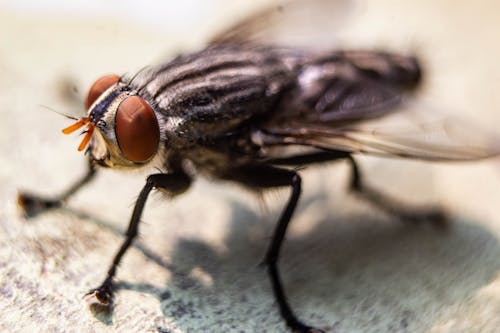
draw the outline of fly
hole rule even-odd
[[[285,187],[291,188],[290,197],[279,219],[264,260],[281,315],[291,329],[300,332],[320,332],[298,319],[287,300],[278,268],[280,249],[301,193],[301,179],[297,167],[348,159],[352,170],[351,189],[373,202],[377,206],[407,221],[442,220],[445,216],[438,211],[420,212],[402,207],[380,193],[364,185],[360,172],[353,156],[360,153],[435,161],[453,161],[476,160],[497,155],[499,151],[487,145],[471,145],[470,138],[457,143],[448,127],[446,140],[428,140],[427,132],[433,132],[432,126],[416,126],[416,131],[387,131],[377,126],[409,105],[407,100],[419,87],[423,73],[418,58],[387,52],[364,50],[346,50],[324,51],[278,45],[256,37],[255,28],[262,29],[264,20],[275,17],[277,11],[271,10],[241,22],[212,40],[206,48],[197,52],[180,56],[169,62],[143,70],[131,78],[112,74],[101,77],[90,87],[85,104],[87,115],[64,129],[62,133],[69,134],[83,128],[84,134],[78,150],[88,152],[89,166],[86,175],[53,200],[21,192],[18,200],[26,215],[30,216],[47,209],[60,207],[65,201],[93,178],[99,168],[166,170],[148,176],[135,204],[124,241],[115,256],[103,282],[89,293],[102,305],[111,306],[115,289],[114,279],[118,265],[136,237],[142,212],[150,192],[157,188],[175,197],[187,191],[196,175],[237,183],[256,191]]]

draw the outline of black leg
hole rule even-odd
[[[409,207],[402,203],[397,201],[370,187],[362,182],[360,171],[353,157],[349,155],[349,159],[352,169],[350,188],[362,197],[384,211],[399,218],[400,219],[405,222],[412,222],[412,223],[429,221],[443,226],[446,222],[446,214],[438,208],[423,208]]]
[[[32,217],[42,212],[47,210],[61,207],[66,200],[94,178],[96,171],[95,167],[92,161],[89,159],[87,171],[84,176],[77,181],[65,191],[59,195],[51,198],[42,197],[34,194],[23,192],[18,193],[17,201],[19,206],[22,210],[24,217]]]
[[[222,178],[239,182],[247,186],[260,189],[267,188],[289,186],[292,188],[291,195],[285,208],[281,215],[273,235],[273,237],[264,259],[264,263],[267,267],[275,297],[279,307],[281,315],[285,320],[287,325],[295,332],[305,333],[322,332],[321,330],[308,326],[301,322],[294,313],[289,304],[283,288],[278,268],[278,262],[280,251],[286,232],[287,228],[297,204],[301,193],[301,179],[297,172],[265,165],[259,165],[255,166],[247,166],[232,170],[227,174],[223,175]]]
[[[169,174],[155,174],[148,176],[147,180],[137,199],[126,233],[126,237],[120,248],[116,254],[108,271],[105,279],[100,286],[90,291],[87,295],[91,295],[95,296],[99,303],[104,306],[111,306],[113,301],[113,294],[115,287],[113,280],[117,268],[121,261],[123,256],[131,245],[137,234],[141,216],[149,194],[153,188],[157,188],[167,191],[170,195],[174,195],[182,193],[189,187],[191,180],[185,173],[180,172]]]
[[[299,175],[294,172],[290,179],[290,185],[292,189],[291,195],[285,208],[281,215],[273,235],[272,240],[265,257],[264,261],[267,266],[269,275],[272,283],[274,293],[279,306],[282,317],[284,318],[287,324],[293,331],[300,332],[321,332],[321,331],[305,324],[300,321],[293,312],[287,300],[282,284],[277,265],[281,248],[289,222],[295,209],[301,193],[301,179]]]

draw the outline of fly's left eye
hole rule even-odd
[[[125,99],[118,107],[115,118],[115,130],[118,144],[124,156],[129,160],[138,163],[145,162],[154,156],[158,149],[160,137],[159,129],[159,125],[155,115],[150,105],[142,98],[138,96],[132,96]]]
[[[85,103],[86,110],[88,110],[90,107],[107,89],[120,80],[119,76],[115,74],[111,74],[102,77],[95,81],[89,90]]]

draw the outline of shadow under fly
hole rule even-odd
[[[419,106],[411,102],[424,74],[418,59],[412,56],[372,50],[327,50],[289,45],[280,42],[269,29],[289,16],[296,20],[312,2],[292,1],[287,5],[263,11],[240,22],[216,36],[203,49],[145,69],[132,77],[113,75],[102,76],[90,87],[85,104],[88,114],[63,130],[66,135],[84,127],[83,138],[77,150],[86,151],[89,161],[87,174],[59,196],[45,198],[27,193],[19,193],[18,201],[27,216],[49,209],[58,207],[92,179],[100,168],[153,170],[138,196],[124,241],[115,256],[105,278],[99,286],[88,293],[101,306],[111,307],[116,286],[114,280],[118,266],[137,235],[142,213],[150,192],[156,188],[172,198],[188,190],[195,176],[199,175],[223,181],[234,182],[257,192],[280,187],[290,187],[290,196],[280,216],[262,263],[266,268],[281,315],[291,330],[301,332],[317,332],[321,331],[301,321],[289,305],[278,267],[281,247],[302,191],[302,180],[297,168],[340,160],[348,160],[351,168],[350,188],[364,198],[406,222],[434,221],[442,223],[446,217],[439,209],[421,210],[405,206],[365,184],[354,156],[360,154],[417,159],[431,161],[474,161],[498,155],[498,147],[489,144],[489,138],[478,139],[478,133],[470,137],[449,122],[431,120],[414,116]],[[394,117],[409,120],[406,127],[394,126]],[[321,6],[328,1],[313,1]]]

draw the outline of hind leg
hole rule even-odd
[[[368,201],[380,209],[394,216],[398,217],[401,221],[413,223],[424,222],[431,222],[438,225],[446,225],[446,215],[444,211],[438,207],[412,207],[405,204],[394,198],[392,198],[364,183],[358,166],[353,157],[350,155],[348,159],[350,163],[352,171],[350,185],[350,189],[363,199]]]

